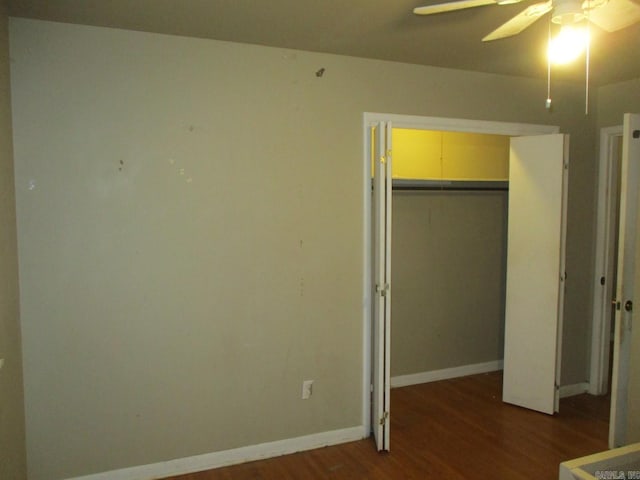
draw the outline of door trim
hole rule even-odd
[[[379,121],[392,122],[395,128],[402,128],[504,135],[510,136],[533,135],[559,133],[561,127],[552,125],[501,122],[454,118],[421,116],[368,112],[364,112],[362,127],[363,155],[363,172],[362,181],[363,203],[363,281],[362,285],[363,305],[363,365],[362,388],[363,395],[362,422],[366,432],[371,432],[372,346],[372,336],[373,332],[371,323],[372,315],[372,245],[371,164],[370,165],[371,154],[370,127]]]
[[[606,283],[607,288],[603,288],[600,281],[601,277],[606,277],[612,262],[616,263],[617,259],[612,257],[610,239],[614,229],[618,230],[618,224],[612,224],[611,213],[612,191],[616,191],[616,202],[621,193],[612,187],[621,173],[612,176],[614,147],[614,140],[623,136],[623,125],[618,126],[607,127],[600,130],[596,233],[595,260],[595,274],[593,280],[593,311],[589,387],[589,393],[596,395],[606,394],[610,386],[608,376],[609,365],[611,317],[606,312],[615,293],[615,285],[611,283],[612,279]]]

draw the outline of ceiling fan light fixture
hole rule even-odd
[[[587,48],[589,41],[589,37],[588,30],[583,27],[578,27],[567,25],[563,25],[558,35],[550,40],[548,47],[548,55],[552,64],[567,64],[577,59]]]
[[[583,10],[592,10],[599,7],[603,6],[609,2],[609,0],[584,0],[582,7]]]
[[[551,20],[554,23],[561,25],[571,25],[579,22],[584,19],[585,15],[582,6],[582,2],[579,0],[558,0],[554,3],[554,7]]]

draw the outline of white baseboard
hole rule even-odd
[[[587,381],[582,383],[574,384],[570,385],[566,385],[560,386],[559,390],[559,394],[560,398],[564,398],[581,394],[589,392],[590,385]]]
[[[148,480],[190,473],[284,455],[362,439],[369,435],[362,426],[331,431],[244,447],[183,458],[148,465],[138,466],[73,478],[67,480]]]
[[[391,388],[401,387],[418,384],[466,376],[470,375],[491,372],[503,369],[503,360],[497,360],[489,362],[467,365],[456,367],[407,375],[395,376],[390,379]]]

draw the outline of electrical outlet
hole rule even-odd
[[[302,386],[302,399],[309,399],[312,394],[313,390],[313,380],[304,380]]]

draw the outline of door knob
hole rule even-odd
[[[633,308],[633,304],[631,300],[627,300],[625,303],[624,307],[627,312],[631,312]]]

